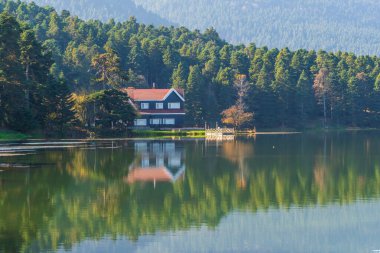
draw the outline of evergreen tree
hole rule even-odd
[[[200,69],[198,65],[190,67],[189,75],[186,90],[186,115],[187,121],[189,125],[195,125],[199,127],[202,126],[205,121],[204,117],[205,109],[203,105],[204,101],[204,95],[205,89],[204,80]]]
[[[295,122],[293,118],[294,114],[294,107],[293,109],[294,101],[294,92],[295,90],[293,84],[294,84],[291,80],[291,72],[289,68],[290,67],[291,55],[290,51],[286,48],[281,50],[276,59],[275,68],[275,78],[272,84],[272,88],[274,92],[278,97],[278,107],[277,109],[281,126],[292,125],[290,124]]]
[[[4,11],[0,16],[0,77],[1,75],[0,103],[1,111],[0,126],[7,127],[15,130],[24,131],[30,128],[32,124],[32,118],[27,106],[24,93],[25,75],[24,76],[20,59],[21,51],[18,41],[20,40],[21,30],[19,23],[11,16]]]
[[[131,49],[128,55],[128,66],[135,72],[139,74],[145,74],[145,67],[146,63],[145,62],[145,58],[139,42],[131,42],[132,40],[131,38],[130,44],[134,44]]]
[[[78,111],[80,111],[83,116],[82,120],[88,127],[92,126],[92,130],[94,130],[104,134],[115,132],[125,132],[128,125],[131,125],[137,115],[134,109],[129,102],[129,98],[126,93],[115,89],[111,89],[107,90],[104,90],[87,95],[84,99],[81,99],[81,103],[76,106]]]
[[[218,108],[218,111],[221,112],[226,108],[228,108],[233,105],[235,93],[233,88],[234,76],[233,70],[229,67],[225,68],[220,68],[216,77],[214,80],[215,85],[215,90]]]
[[[312,109],[313,100],[312,85],[313,85],[312,81],[309,76],[305,70],[303,70],[297,82],[296,91],[296,97],[295,101],[297,104],[296,109],[297,107],[297,117],[296,122],[298,122],[299,126],[305,127],[307,121],[311,115]]]
[[[248,57],[242,52],[238,51],[234,51],[231,56],[230,62],[230,66],[237,71],[237,73],[241,74],[248,75],[249,61]]]
[[[95,71],[97,76],[96,81],[101,84],[104,90],[108,85],[115,86],[120,86],[123,79],[120,68],[120,59],[115,52],[110,51],[103,54],[96,55],[92,60],[92,66]]]
[[[221,67],[225,68],[228,67],[229,67],[231,55],[232,47],[229,45],[224,45],[220,51],[220,55]]]
[[[248,105],[251,111],[255,113],[255,125],[258,127],[277,127],[279,120],[278,107],[278,103],[277,94],[273,93],[271,85],[272,83],[272,78],[270,68],[268,64],[264,64],[258,75],[256,83],[253,84],[253,88],[251,90],[251,94],[252,100],[248,100]]]
[[[187,80],[185,68],[183,62],[179,63],[177,67],[173,72],[171,80],[172,80],[172,87],[175,88],[180,88],[184,89],[186,85]]]
[[[74,102],[71,92],[69,90],[65,80],[62,73],[61,73],[58,80],[51,78],[46,89],[46,95],[43,102],[45,110],[45,114],[44,125],[45,130],[48,135],[57,135],[62,136],[75,125],[75,121]]]
[[[26,103],[26,107],[30,109],[31,90],[36,92],[35,83],[39,81],[43,81],[40,75],[42,74],[41,71],[44,72],[41,68],[43,64],[43,57],[41,54],[41,49],[40,44],[36,41],[34,33],[32,30],[26,30],[22,32],[20,40],[20,61],[23,66],[25,74],[25,78],[26,82],[24,83],[24,87]]]

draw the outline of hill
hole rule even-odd
[[[172,25],[173,23],[149,11],[147,11],[143,8],[138,6],[131,0],[108,0],[106,1],[98,0],[26,0],[26,2],[34,2],[41,6],[49,6],[54,7],[57,11],[68,10],[74,15],[86,20],[93,19],[101,20],[105,22],[111,19],[118,21],[123,21],[128,20],[132,16],[136,17],[138,21],[146,24],[163,25]]]
[[[106,21],[112,18],[118,21],[128,20],[130,16],[135,16],[139,22],[157,25],[169,25],[176,24],[185,26],[192,29],[204,30],[213,26],[225,40],[234,44],[255,42],[258,46],[267,46],[271,48],[277,48],[288,47],[294,50],[302,48],[307,49],[334,51],[347,51],[362,55],[369,54],[380,54],[380,21],[377,16],[380,11],[380,2],[375,0],[338,0],[334,1],[324,0],[218,0],[211,1],[203,0],[186,1],[182,0],[109,0],[105,1],[95,0],[35,0],[36,4],[52,6],[60,11],[66,9],[84,19],[95,19]]]
[[[212,26],[218,31],[221,37],[232,43],[245,43],[254,42],[258,45],[281,48],[286,47],[293,49],[303,48],[308,49],[335,51],[339,50],[354,52],[360,54],[380,54],[380,20],[378,16],[380,9],[380,2],[375,0],[264,0],[215,0],[211,3],[207,0],[195,0],[191,1],[181,0],[132,0],[138,5],[171,21],[193,29],[204,29]]]

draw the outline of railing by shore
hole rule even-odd
[[[213,139],[232,139],[235,137],[236,133],[237,132],[233,129],[229,128],[216,128],[214,129],[205,129],[205,134],[206,138]]]

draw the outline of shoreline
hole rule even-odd
[[[124,140],[142,140],[165,139],[187,138],[190,139],[205,139],[205,130],[139,130],[130,136],[103,137],[89,138],[91,137],[83,138],[45,138],[40,135],[20,133],[18,132],[8,130],[0,131],[0,142],[23,141],[69,141],[101,141]],[[380,128],[357,128],[349,127],[347,128],[307,129],[303,131],[291,130],[271,129],[259,131],[249,136],[262,135],[284,135],[307,134],[313,134],[335,132],[348,132],[371,131],[380,131]],[[245,135],[237,135],[241,137]]]

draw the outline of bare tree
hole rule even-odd
[[[328,94],[331,89],[331,82],[329,78],[329,73],[328,69],[324,68],[321,68],[315,78],[313,89],[314,87],[316,97],[320,100],[322,100],[323,105],[324,119],[324,127],[328,126],[327,125],[327,98]]]
[[[246,108],[245,102],[244,100],[247,95],[250,88],[249,84],[246,80],[246,75],[243,75],[239,74],[238,76],[237,74],[234,84],[234,86],[237,91],[237,93],[238,97],[236,102],[236,106],[240,107],[245,110]]]
[[[247,95],[250,88],[245,75],[237,75],[234,86],[237,91],[237,99],[236,104],[222,112],[222,117],[223,115],[222,121],[224,124],[231,125],[236,129],[243,125],[243,124],[252,120],[253,118],[253,113],[247,112],[246,111],[245,99]]]

